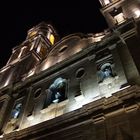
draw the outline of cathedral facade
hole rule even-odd
[[[101,11],[107,21],[109,28],[100,33],[90,34],[77,33],[61,38],[59,36],[53,27],[49,24],[43,22],[35,26],[28,31],[26,39],[18,46],[13,48],[11,57],[5,66],[0,71],[0,139],[5,140],[62,140],[139,140],[140,138],[140,80],[140,4],[139,0],[100,0],[102,7]]]

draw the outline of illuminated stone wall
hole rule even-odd
[[[116,44],[116,41],[123,45],[119,37],[114,34],[110,34],[109,36],[104,38],[104,43],[101,42],[88,44],[87,43],[88,47],[83,48],[83,50],[79,52],[75,55],[69,56],[69,59],[66,58],[62,61],[41,72],[37,72],[38,75],[33,75],[18,83],[13,87],[14,89],[11,94],[12,98],[11,97],[11,102],[9,109],[10,110],[7,116],[7,121],[6,121],[3,129],[5,134],[15,131],[19,131],[26,128],[30,127],[48,120],[51,120],[57,117],[80,108],[89,103],[97,100],[103,97],[109,97],[114,93],[121,90],[125,87],[130,86],[125,75],[122,64],[121,59],[119,55],[118,50],[120,46]],[[66,79],[67,85],[65,91],[66,99],[61,102],[57,103],[52,103],[45,107],[43,107],[45,102],[49,102],[49,96],[50,92],[48,91],[51,84],[59,77]],[[101,66],[107,63],[111,64],[112,70],[113,68],[114,74],[112,78],[111,76],[104,78],[102,82],[100,82],[98,73],[101,71]],[[19,103],[23,104],[22,105],[19,116],[11,119],[11,112],[14,108],[15,104]],[[61,45],[68,45],[69,48],[69,52],[75,47],[75,43],[71,42],[67,44],[67,42]],[[60,53],[58,57],[62,55],[66,57],[66,49],[62,54]],[[108,40],[110,40],[109,46],[108,44]],[[57,55],[55,59],[57,60]],[[40,69],[38,67],[36,70]],[[58,47],[60,47],[60,43]]]
[[[109,27],[113,27],[118,24],[116,23],[114,18],[112,17],[110,13],[112,12],[114,8],[118,8],[120,7],[122,8],[122,12],[124,17],[126,20],[129,19],[134,18],[136,19],[140,17],[140,5],[139,7],[140,3],[139,0],[117,0],[113,2],[109,2],[111,3],[105,6],[104,7],[103,5],[101,10],[109,26]]]
[[[4,68],[0,72],[1,77],[0,100],[0,132],[0,138],[13,139],[37,139],[54,139],[75,140],[80,139],[91,140],[95,139],[104,140],[120,139],[135,140],[139,139],[139,126],[137,125],[139,122],[139,95],[140,89],[138,85],[140,85],[140,74],[139,56],[140,52],[139,31],[139,21],[132,19],[124,22],[112,30],[109,30],[102,33],[94,34],[74,34],[66,36],[54,44],[54,46],[49,46],[46,43],[47,53],[41,59],[37,52],[42,49],[37,49],[39,42],[36,43],[27,56],[22,58],[19,62],[10,60]],[[21,68],[22,64],[26,65],[27,59],[29,62],[27,67]],[[42,36],[40,42],[46,36]],[[130,119],[136,119],[134,122]],[[137,128],[135,131],[132,127]],[[36,34],[33,34],[32,37]]]

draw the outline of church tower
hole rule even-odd
[[[41,62],[46,58],[49,52],[53,47],[56,42],[57,42],[59,38],[58,35],[55,30],[51,25],[44,22],[43,22],[39,24],[30,29],[27,33],[27,35],[26,40],[12,50],[12,54],[7,64],[1,71],[1,81],[3,81],[3,84],[1,84],[1,87],[4,87],[10,84],[15,83],[21,80],[23,80],[27,77],[33,74],[36,67]]]
[[[43,22],[39,24],[30,29],[27,34],[26,40],[20,45],[13,49],[12,55],[9,61],[8,60],[8,64],[11,63],[13,63],[19,59],[16,58],[19,58],[24,57],[28,55],[28,53],[34,53],[39,60],[41,60],[45,58],[48,53],[52,48],[52,47],[58,40],[58,35],[54,29],[50,24],[47,24]]]

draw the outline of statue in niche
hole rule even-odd
[[[12,111],[11,116],[12,119],[17,119],[18,118],[21,111],[22,104],[20,103],[18,103],[18,105],[17,103]]]
[[[65,95],[66,81],[67,80],[60,77],[56,79],[53,83],[54,84],[51,84],[48,90],[49,92],[49,94],[51,98],[50,101],[51,99],[50,103],[58,103],[64,100],[65,100],[66,96],[65,98]]]
[[[102,82],[107,78],[114,77],[115,75],[113,73],[112,68],[110,63],[105,63],[107,64],[102,65],[99,72],[99,79],[100,79],[99,83]]]
[[[103,76],[104,79],[108,77],[113,77],[112,70],[110,66],[107,66],[102,70]]]

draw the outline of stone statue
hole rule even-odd
[[[49,88],[49,92],[51,92],[48,94],[52,94],[51,97],[52,104],[53,103],[57,103],[63,101],[65,98],[65,93],[66,79],[64,79],[60,77],[58,78],[57,78]]]
[[[20,102],[19,105],[18,103],[12,111],[12,114],[11,115],[12,119],[17,119],[19,116],[21,110],[22,104]]]

